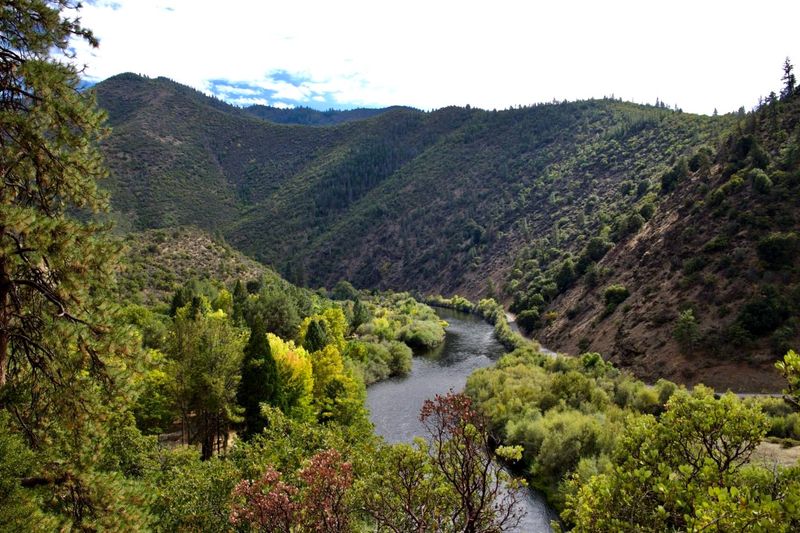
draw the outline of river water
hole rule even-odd
[[[388,380],[369,386],[367,402],[376,431],[389,442],[411,442],[415,436],[424,436],[424,430],[418,418],[423,402],[437,394],[445,394],[451,389],[458,391],[462,390],[470,373],[477,369],[489,366],[504,353],[504,348],[494,339],[492,326],[472,315],[436,308],[437,314],[449,323],[443,345],[431,353],[414,357],[412,372],[407,377]],[[544,533],[552,531],[549,524],[556,516],[540,495],[532,491],[526,491],[520,503],[525,515],[516,531],[523,533]]]

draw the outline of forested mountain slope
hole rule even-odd
[[[125,73],[96,86],[99,103],[108,111],[113,132],[104,147],[111,170],[112,203],[138,229],[190,224],[221,233],[231,245],[303,285],[330,287],[343,278],[361,287],[403,289],[478,297],[494,296],[509,303],[524,325],[553,349],[572,351],[596,350],[645,377],[766,389],[780,386],[770,363],[797,340],[793,291],[796,286],[793,258],[772,260],[768,250],[796,249],[796,155],[796,100],[774,98],[757,113],[708,117],[610,100],[555,103],[502,111],[450,107],[427,113],[406,108],[391,108],[374,116],[337,125],[312,127],[271,123],[165,79],[149,79]],[[768,325],[751,324],[747,316],[769,316]]]
[[[97,85],[98,102],[108,111],[113,132],[104,147],[112,173],[111,188],[114,207],[140,229],[186,223],[221,231],[233,245],[302,283],[330,285],[345,277],[359,286],[402,288],[481,295],[497,289],[517,252],[535,238],[548,234],[576,249],[604,218],[625,211],[645,197],[654,180],[675,158],[720,133],[732,118],[695,116],[666,109],[607,100],[543,105],[497,112],[451,107],[428,113],[399,108],[365,120],[329,127],[286,126],[258,120],[237,109],[165,79],[149,79],[125,73]],[[487,281],[487,274],[496,281],[494,290]]]
[[[666,175],[658,212],[636,233],[619,241],[597,265],[592,274],[568,282],[569,288],[544,309],[537,334],[546,342],[568,351],[601,351],[619,364],[632,367],[638,375],[654,379],[660,377],[756,391],[781,388],[781,378],[771,369],[775,359],[800,342],[800,274],[796,265],[800,244],[798,233],[798,187],[800,183],[800,99],[797,95],[781,99],[773,98],[743,120],[714,148],[689,161],[684,170]],[[614,286],[625,300],[613,304]]]
[[[347,110],[336,110],[320,111],[306,107],[294,108],[287,109],[261,105],[253,105],[242,109],[246,113],[262,119],[281,124],[288,124],[326,126],[367,119],[401,107],[394,107],[374,109],[370,108],[359,108]]]

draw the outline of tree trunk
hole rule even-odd
[[[10,281],[5,269],[5,259],[0,260],[0,390],[7,383],[7,372],[9,356],[9,334],[10,327],[9,320],[9,299]]]
[[[202,441],[201,450],[201,460],[208,460],[212,458],[213,454],[213,430],[212,432],[208,413],[206,411],[203,415]]]

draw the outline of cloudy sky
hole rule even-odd
[[[658,99],[696,113],[726,112],[755,105],[759,97],[781,87],[782,63],[787,56],[795,60],[800,78],[800,40],[797,33],[800,2],[785,0],[735,1],[699,0],[646,1],[554,0],[548,2],[499,0],[309,1],[305,0],[88,0],[80,13],[84,23],[102,41],[98,51],[78,46],[78,60],[87,66],[86,77],[95,82],[122,72],[168,77],[239,105],[311,106],[319,109],[408,105],[427,110],[449,105],[470,105],[487,109],[499,109],[545,101],[613,96],[649,104]]]

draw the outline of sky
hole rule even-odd
[[[500,109],[553,101],[614,97],[641,103],[660,101],[693,113],[728,112],[757,105],[759,97],[780,89],[784,58],[793,58],[800,78],[800,41],[796,28],[800,15],[800,2],[793,0],[726,1],[708,0],[577,1],[445,0],[335,0],[319,1],[297,0],[88,0],[80,11],[82,22],[101,40],[99,49],[91,49],[80,42],[74,44],[88,81],[96,82],[124,71],[155,77],[164,76],[240,106],[258,104],[282,107],[307,106],[322,110],[405,105],[427,110],[453,105]]]

